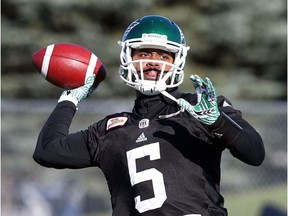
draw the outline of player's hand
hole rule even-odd
[[[178,104],[188,111],[192,116],[201,122],[205,124],[210,125],[214,123],[220,115],[217,102],[217,96],[216,91],[212,83],[209,78],[206,77],[204,82],[198,75],[191,75],[190,78],[191,79],[197,94],[197,104],[193,106],[187,101],[186,100],[182,98],[178,99]]]
[[[95,75],[93,74],[87,78],[84,85],[74,89],[70,90],[65,90],[60,97],[58,101],[58,102],[65,101],[70,101],[72,102],[77,106],[79,102],[83,100],[89,96],[95,89],[95,88],[93,85],[95,77]]]

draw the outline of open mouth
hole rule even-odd
[[[150,68],[143,71],[144,75],[144,78],[147,80],[158,80],[159,77],[161,73],[161,70],[159,70],[154,68]]]

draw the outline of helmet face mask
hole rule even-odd
[[[121,49],[120,58],[121,62],[119,72],[121,79],[129,86],[137,90],[146,95],[156,95],[168,88],[172,88],[178,86],[183,82],[184,74],[184,68],[187,52],[190,49],[186,45],[183,33],[177,25],[165,17],[157,16],[146,16],[133,22],[127,29],[124,34],[122,41],[119,42]],[[132,60],[132,53],[133,49],[154,49],[163,50],[174,54],[174,62],[171,63],[164,61],[145,59],[141,60]],[[155,62],[163,66],[157,80],[145,80],[144,77],[143,66],[140,66],[140,70],[136,70],[135,65],[138,64],[142,65],[148,62]],[[170,67],[170,71],[164,71],[166,67]]]

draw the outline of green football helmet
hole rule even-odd
[[[137,90],[146,95],[154,95],[158,94],[162,91],[164,91],[168,88],[172,88],[178,86],[183,82],[184,76],[184,67],[188,50],[189,48],[186,44],[184,36],[179,26],[167,18],[162,16],[151,15],[149,16],[145,16],[135,21],[129,25],[124,34],[122,40],[118,42],[121,48],[120,58],[121,62],[119,72],[121,79],[129,86]],[[175,56],[173,64],[162,61],[154,60],[155,61],[164,65],[159,78],[157,81],[148,80],[144,80],[143,70],[137,72],[133,64],[137,63],[150,62],[151,60],[141,60],[133,61],[132,56],[132,49],[141,49],[143,48],[159,49],[174,53]],[[164,71],[165,65],[169,65],[172,67],[168,72]]]

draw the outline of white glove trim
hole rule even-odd
[[[61,95],[58,101],[58,103],[64,101],[69,101],[75,104],[75,106],[77,106],[79,101],[74,97],[73,97],[70,95]]]

